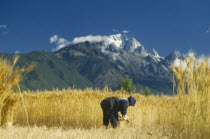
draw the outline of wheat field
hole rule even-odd
[[[129,107],[128,112],[129,119],[130,123],[121,122],[118,129],[112,129],[111,125],[107,131],[102,125],[102,111],[100,107],[100,102],[103,98],[111,96],[124,97],[129,97],[129,95],[123,94],[116,92],[108,92],[105,90],[97,90],[87,89],[83,91],[81,90],[73,90],[69,89],[65,90],[44,91],[40,92],[27,92],[23,94],[24,100],[24,105],[26,105],[28,115],[28,122],[27,119],[22,101],[16,105],[14,116],[14,122],[15,130],[20,129],[16,127],[19,127],[24,131],[20,134],[24,137],[28,129],[31,137],[35,137],[38,135],[33,133],[37,130],[43,132],[40,132],[40,138],[46,136],[41,136],[52,132],[57,131],[56,136],[62,138],[65,136],[73,138],[92,138],[90,137],[99,138],[132,138],[163,137],[167,138],[170,137],[176,137],[177,135],[173,124],[175,124],[173,120],[177,116],[174,112],[176,108],[177,99],[172,97],[160,96],[152,96],[146,97],[137,94],[133,95],[137,101],[135,107]],[[20,94],[15,94],[17,98]],[[29,122],[30,127],[28,127],[28,123]],[[1,132],[6,132],[5,130]]]
[[[129,95],[119,91],[113,92],[106,87],[102,90],[85,89],[85,90],[70,89],[47,91],[37,91],[33,92],[29,91],[12,93],[13,86],[17,86],[17,81],[12,84],[9,82],[5,82],[6,90],[1,85],[0,92],[10,92],[5,95],[4,93],[0,94],[1,100],[1,118],[6,119],[1,121],[1,125],[8,125],[0,127],[0,137],[3,138],[59,138],[82,138],[86,139],[99,138],[99,139],[108,138],[131,139],[136,138],[140,139],[145,138],[202,138],[200,139],[210,138],[210,86],[210,61],[208,58],[196,59],[194,55],[191,55],[183,61],[179,60],[171,67],[174,74],[173,85],[174,83],[174,91],[178,95],[170,96],[166,96],[162,95],[158,96],[151,95],[149,96],[145,96],[138,94],[131,94],[137,101],[136,106],[128,108],[129,123],[120,120],[119,127],[116,129],[109,128],[105,129],[102,124],[102,111],[100,107],[100,101],[105,98],[111,96],[127,98]],[[28,71],[26,69],[21,72],[12,72],[6,77],[13,81],[9,77],[15,73],[21,75],[23,71]],[[2,72],[1,66],[0,71],[0,75],[4,75]],[[7,102],[11,102],[12,99],[14,103],[5,103]],[[17,69],[12,68],[10,69],[16,71]],[[7,80],[0,80],[2,83]],[[12,122],[14,126],[10,126]]]
[[[100,107],[100,102],[104,97],[114,96],[126,98],[130,96],[119,92],[110,92],[106,90],[95,90],[89,89],[83,90],[74,90],[69,89],[65,90],[61,90],[34,92],[27,92],[23,94],[24,100],[24,105],[26,105],[28,116],[28,122],[25,112],[23,104],[21,101],[16,106],[14,114],[14,120],[15,130],[22,129],[20,138],[30,132],[29,138],[35,138],[40,131],[39,137],[44,139],[48,135],[57,138],[92,138],[90,137],[99,138],[186,138],[190,137],[201,138],[205,138],[209,137],[209,131],[210,127],[208,124],[210,119],[204,123],[204,121],[189,121],[193,118],[199,119],[204,115],[197,115],[187,110],[192,107],[190,103],[191,100],[188,100],[188,96],[177,96],[173,97],[165,96],[149,96],[147,97],[137,94],[132,95],[136,98],[137,102],[135,106],[128,109],[129,123],[121,122],[118,129],[112,129],[110,126],[107,131],[102,125],[102,111]],[[188,113],[192,116],[187,117]],[[14,94],[18,97],[19,97],[19,94]],[[7,131],[3,130],[2,134]],[[193,112],[196,109],[192,109]]]

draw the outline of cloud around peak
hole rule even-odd
[[[126,30],[121,31],[125,34],[130,33],[130,31]]]
[[[137,47],[142,45],[137,41],[138,40],[132,38],[128,38],[128,37],[122,34],[115,34],[113,35],[104,36],[98,35],[90,35],[78,37],[75,37],[72,41],[68,41],[67,39],[62,38],[57,35],[54,35],[49,39],[51,44],[56,44],[56,48],[55,48],[52,50],[53,52],[58,51],[58,50],[70,45],[79,44],[77,43],[87,42],[85,41],[92,43],[103,43],[101,44],[105,47],[102,48],[108,47],[109,45],[113,45],[119,48],[124,48],[124,46],[129,40],[130,45],[131,45],[136,48]]]
[[[53,43],[57,42],[58,38],[58,35],[53,35],[55,36],[50,37],[50,43]]]
[[[20,52],[21,51],[17,50],[16,49],[15,54],[20,54]]]
[[[107,36],[103,36],[97,35],[96,36],[90,35],[86,35],[88,36],[77,37],[73,39],[72,43],[75,44],[82,42],[83,42],[87,41],[92,43],[95,42],[100,42],[106,40]]]
[[[53,36],[49,38],[51,39],[49,39],[51,44],[56,44],[56,48],[52,49],[53,53],[54,52],[67,46],[73,44],[75,44],[87,41],[92,43],[95,42],[100,42],[105,40],[106,36],[102,36],[98,35],[95,36],[91,35],[79,37],[74,38],[72,41],[68,41],[67,39],[59,37],[58,35],[53,35]]]
[[[57,35],[54,35],[49,39],[51,44],[56,44],[56,48],[52,49],[53,52],[58,51],[58,50],[63,48],[69,45],[73,44],[77,44],[82,42],[86,42],[87,41],[91,43],[102,42],[104,43],[104,45],[114,44],[119,47],[122,45],[122,42],[120,38],[121,38],[121,34],[117,34],[108,36],[94,35],[90,35],[79,37],[74,38],[72,41],[68,41],[67,39],[62,38]]]
[[[65,47],[71,43],[67,40],[63,38],[61,38],[57,35],[54,35],[49,38],[51,39],[49,39],[51,44],[56,44],[56,48],[53,48],[52,51],[54,52]]]

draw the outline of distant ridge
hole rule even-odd
[[[20,59],[17,66],[26,66],[32,63],[36,63],[36,68],[26,76],[21,83],[23,88],[32,90],[41,89],[41,90],[46,89],[50,90],[54,88],[66,88],[71,87],[83,89],[89,87],[101,89],[108,85],[111,89],[116,90],[118,85],[123,77],[128,74],[130,78],[132,78],[137,92],[144,89],[147,87],[151,88],[153,93],[157,94],[159,93],[172,94],[171,72],[170,67],[174,60],[183,57],[178,50],[174,51],[165,58],[159,55],[156,49],[148,50],[139,42],[134,38],[130,38],[121,34],[114,34],[116,35],[104,36],[96,41],[87,41],[88,39],[83,37],[83,41],[77,40],[77,43],[70,42],[64,47],[53,52],[53,53],[41,51],[35,51],[25,54],[20,54]],[[11,58],[12,55],[0,53],[0,57]]]

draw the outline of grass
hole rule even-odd
[[[173,82],[177,92],[179,100],[183,100],[185,101],[180,101],[179,105],[177,107],[179,115],[177,121],[179,129],[184,129],[187,134],[191,134],[191,132],[202,135],[208,133],[209,136],[210,130],[210,58],[200,57],[201,58],[197,58],[193,55],[195,54],[191,54],[184,59],[186,60],[178,60],[174,62],[176,63],[172,66],[172,70],[175,76]]]
[[[69,89],[59,91],[59,90],[39,92],[29,92],[23,93],[27,110],[29,114],[29,123],[32,127],[35,126],[41,127],[45,126],[48,128],[61,128],[65,130],[65,132],[70,131],[80,131],[85,132],[89,131],[96,132],[98,129],[98,136],[103,136],[101,130],[105,130],[102,125],[102,111],[100,107],[100,101],[104,98],[109,96],[126,97],[126,99],[129,95],[118,93],[108,92],[104,91],[87,89],[83,91],[81,90],[73,90]],[[161,136],[170,137],[189,137],[204,138],[209,136],[209,127],[208,123],[203,124],[203,123],[196,125],[195,130],[193,128],[189,128],[189,124],[187,119],[181,119],[186,116],[180,112],[184,109],[188,110],[191,106],[185,104],[188,96],[183,97],[175,96],[176,97],[162,96],[150,96],[146,97],[138,94],[133,95],[137,100],[135,107],[129,107],[128,111],[128,115],[130,118],[130,122],[129,124],[121,122],[120,128],[115,131],[118,132],[123,131],[133,133],[129,135],[127,135],[133,137],[133,134],[135,131],[135,136],[147,136],[147,134],[151,136],[157,137],[157,135]],[[17,111],[14,116],[15,125],[23,127],[27,126],[26,115],[21,103],[16,107]],[[183,108],[181,110],[180,104]]]
[[[33,68],[33,66],[32,66],[27,69],[24,68],[20,69],[16,67],[15,66],[18,60],[18,56],[15,56],[12,62],[8,62],[10,61],[4,59],[0,59],[0,110],[1,114],[0,116],[1,122],[1,126],[5,126],[6,127],[12,124],[13,120],[13,116],[15,104],[17,101],[17,99],[16,98],[12,96],[12,88],[13,90],[14,86],[18,86],[18,84],[22,77],[23,73],[28,72],[30,72]]]
[[[59,127],[56,128],[38,127],[35,126],[29,130],[27,128],[23,127],[14,127],[7,129],[1,129],[0,127],[0,132],[1,138],[10,139],[23,139],[21,138],[35,139],[39,138],[40,139],[48,139],[46,138],[53,139],[106,139],[125,139],[123,138],[130,139],[136,139],[134,138],[140,139],[144,139],[159,138],[163,139],[170,138],[166,135],[163,135],[159,127],[147,128],[142,129],[140,128],[132,128],[122,129],[120,128],[116,129],[92,128],[87,130],[85,129],[80,128],[74,129],[71,128],[67,130],[65,130]]]
[[[154,95],[145,96],[138,94],[133,94],[133,97],[136,98],[137,102],[135,106],[128,109],[129,123],[121,122],[119,128],[113,130],[110,126],[107,131],[102,125],[102,111],[100,107],[100,102],[103,98],[113,96],[126,98],[130,95],[119,92],[112,92],[107,87],[102,90],[94,90],[90,89],[82,90],[71,89],[48,91],[24,92],[20,97],[20,94],[10,94],[10,97],[15,98],[19,101],[14,108],[14,127],[8,128],[9,129],[0,128],[0,133],[2,138],[88,138],[159,138],[210,138],[210,95],[209,91],[210,79],[210,72],[209,59],[205,58],[201,59],[196,59],[192,54],[183,61],[176,61],[172,68],[174,75],[174,88],[177,93],[175,96],[152,96]],[[31,129],[27,128],[28,124],[32,127]],[[21,97],[25,100],[21,101]]]

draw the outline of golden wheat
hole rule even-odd
[[[109,128],[107,131],[102,125],[102,111],[100,107],[100,101],[106,97],[114,96],[127,98],[130,95],[119,92],[112,92],[106,87],[102,90],[95,90],[91,89],[81,90],[71,89],[47,91],[24,92],[22,97],[23,97],[25,101],[17,101],[19,102],[15,108],[14,118],[14,122],[16,126],[10,129],[0,129],[0,134],[7,138],[22,138],[26,137],[31,138],[129,138],[206,138],[210,138],[210,100],[209,102],[210,95],[209,91],[210,77],[209,59],[197,59],[191,55],[190,57],[186,57],[186,61],[179,61],[179,66],[173,65],[172,70],[174,74],[174,88],[179,95],[173,96],[153,96],[153,95],[146,97],[139,94],[133,94],[137,101],[136,106],[128,108],[129,123],[125,123],[121,122],[119,128],[115,129]],[[12,94],[12,98],[20,98],[21,96],[17,94]],[[26,127],[28,124],[33,127],[29,132]]]
[[[102,111],[100,107],[100,102],[103,98],[111,96],[124,97],[129,97],[129,95],[123,94],[116,92],[106,92],[98,90],[87,89],[83,91],[81,90],[74,90],[69,89],[65,90],[60,90],[49,91],[25,92],[23,95],[29,116],[29,122],[31,126],[38,126],[57,127],[61,127],[69,129],[69,128],[89,130],[93,128],[99,129],[103,127],[102,124]],[[154,127],[162,128],[161,133],[162,135],[166,135],[169,137],[178,137],[183,136],[192,137],[196,135],[196,137],[205,136],[205,137],[210,135],[207,131],[209,127],[208,123],[199,123],[204,124],[205,128],[200,133],[200,127],[204,125],[197,125],[196,129],[199,129],[199,132],[195,132],[195,130],[189,133],[188,126],[182,126],[184,125],[188,125],[188,121],[181,118],[186,115],[180,112],[182,106],[187,109],[192,107],[188,105],[185,105],[186,101],[186,97],[173,96],[175,97],[163,96],[153,96],[145,97],[138,94],[134,94],[133,96],[137,99],[136,107],[129,107],[128,111],[128,115],[130,118],[130,123],[121,123],[119,128],[127,129],[129,130],[130,128],[135,129],[142,130]],[[15,116],[15,124],[18,126],[26,126],[27,124],[25,115],[24,110],[22,104],[18,104]],[[137,134],[136,136],[141,136]]]
[[[13,97],[11,97],[13,87],[18,85],[19,81],[21,80],[21,76],[25,71],[28,72],[33,69],[33,66],[31,66],[27,69],[19,69],[16,67],[15,66],[17,62],[19,57],[17,56],[15,56],[13,60],[13,62],[9,62],[9,61],[4,59],[0,59],[0,108],[1,116],[0,114],[1,125],[5,127],[12,124],[13,120],[13,112],[15,104],[17,101],[17,99]]]
[[[179,105],[177,105],[177,110],[179,119],[177,118],[176,124],[176,128],[181,132],[185,132],[186,135],[194,133],[194,134],[198,134],[203,135],[208,133],[209,135],[210,131],[210,58],[197,58],[192,54],[185,58],[185,60],[179,60],[178,66],[174,65],[172,66],[172,70],[175,76],[174,81],[173,80],[174,85],[177,90],[179,101]],[[198,136],[202,138],[204,136]]]

